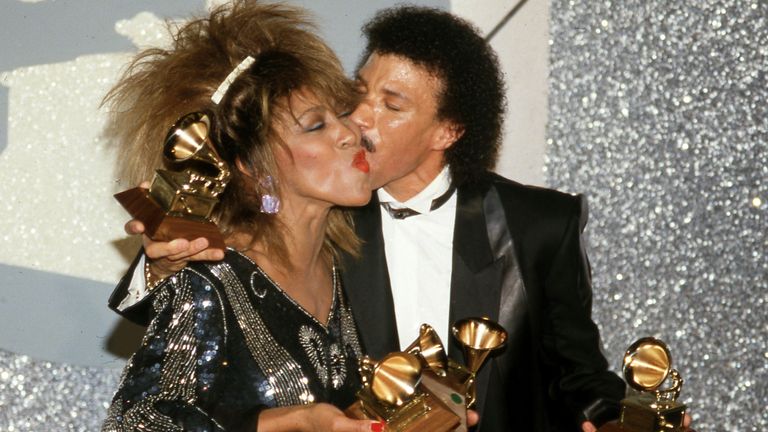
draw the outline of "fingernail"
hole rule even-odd
[[[372,422],[370,426],[370,430],[373,432],[382,432],[384,429],[384,423],[380,422]]]

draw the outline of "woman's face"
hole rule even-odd
[[[348,120],[347,113],[339,113],[321,102],[311,91],[301,90],[293,93],[276,129],[284,144],[276,146],[275,157],[278,167],[279,187],[283,207],[310,205],[316,203],[321,205],[360,206],[366,204],[371,196],[371,188],[368,163],[366,159],[366,153],[360,144],[361,135],[358,127]]]

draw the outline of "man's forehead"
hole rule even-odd
[[[433,72],[426,67],[404,56],[395,54],[374,52],[370,55],[359,69],[356,74],[357,79],[367,83],[367,80],[373,78],[369,75],[375,71],[383,74],[378,79],[384,78],[387,81],[393,83],[401,83],[408,86],[414,85],[419,86],[423,85],[425,81],[433,82],[437,89],[442,85],[442,80]]]

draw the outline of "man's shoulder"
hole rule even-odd
[[[489,186],[497,192],[502,203],[507,211],[521,213],[529,217],[550,217],[569,216],[575,213],[582,213],[585,209],[585,199],[580,195],[576,195],[544,187],[523,184],[494,173],[489,173],[487,177]]]

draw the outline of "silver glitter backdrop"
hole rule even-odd
[[[547,181],[555,188],[587,194],[590,202],[589,244],[594,276],[594,317],[600,325],[608,359],[618,371],[623,352],[634,339],[652,334],[669,344],[674,364],[686,380],[681,397],[692,411],[697,431],[768,431],[768,234],[768,70],[768,1],[551,1],[551,65],[547,163]]]
[[[8,432],[23,431],[91,431],[99,430],[112,396],[117,386],[119,372],[95,367],[85,367],[34,360],[27,356],[10,353],[0,349],[0,431]]]

